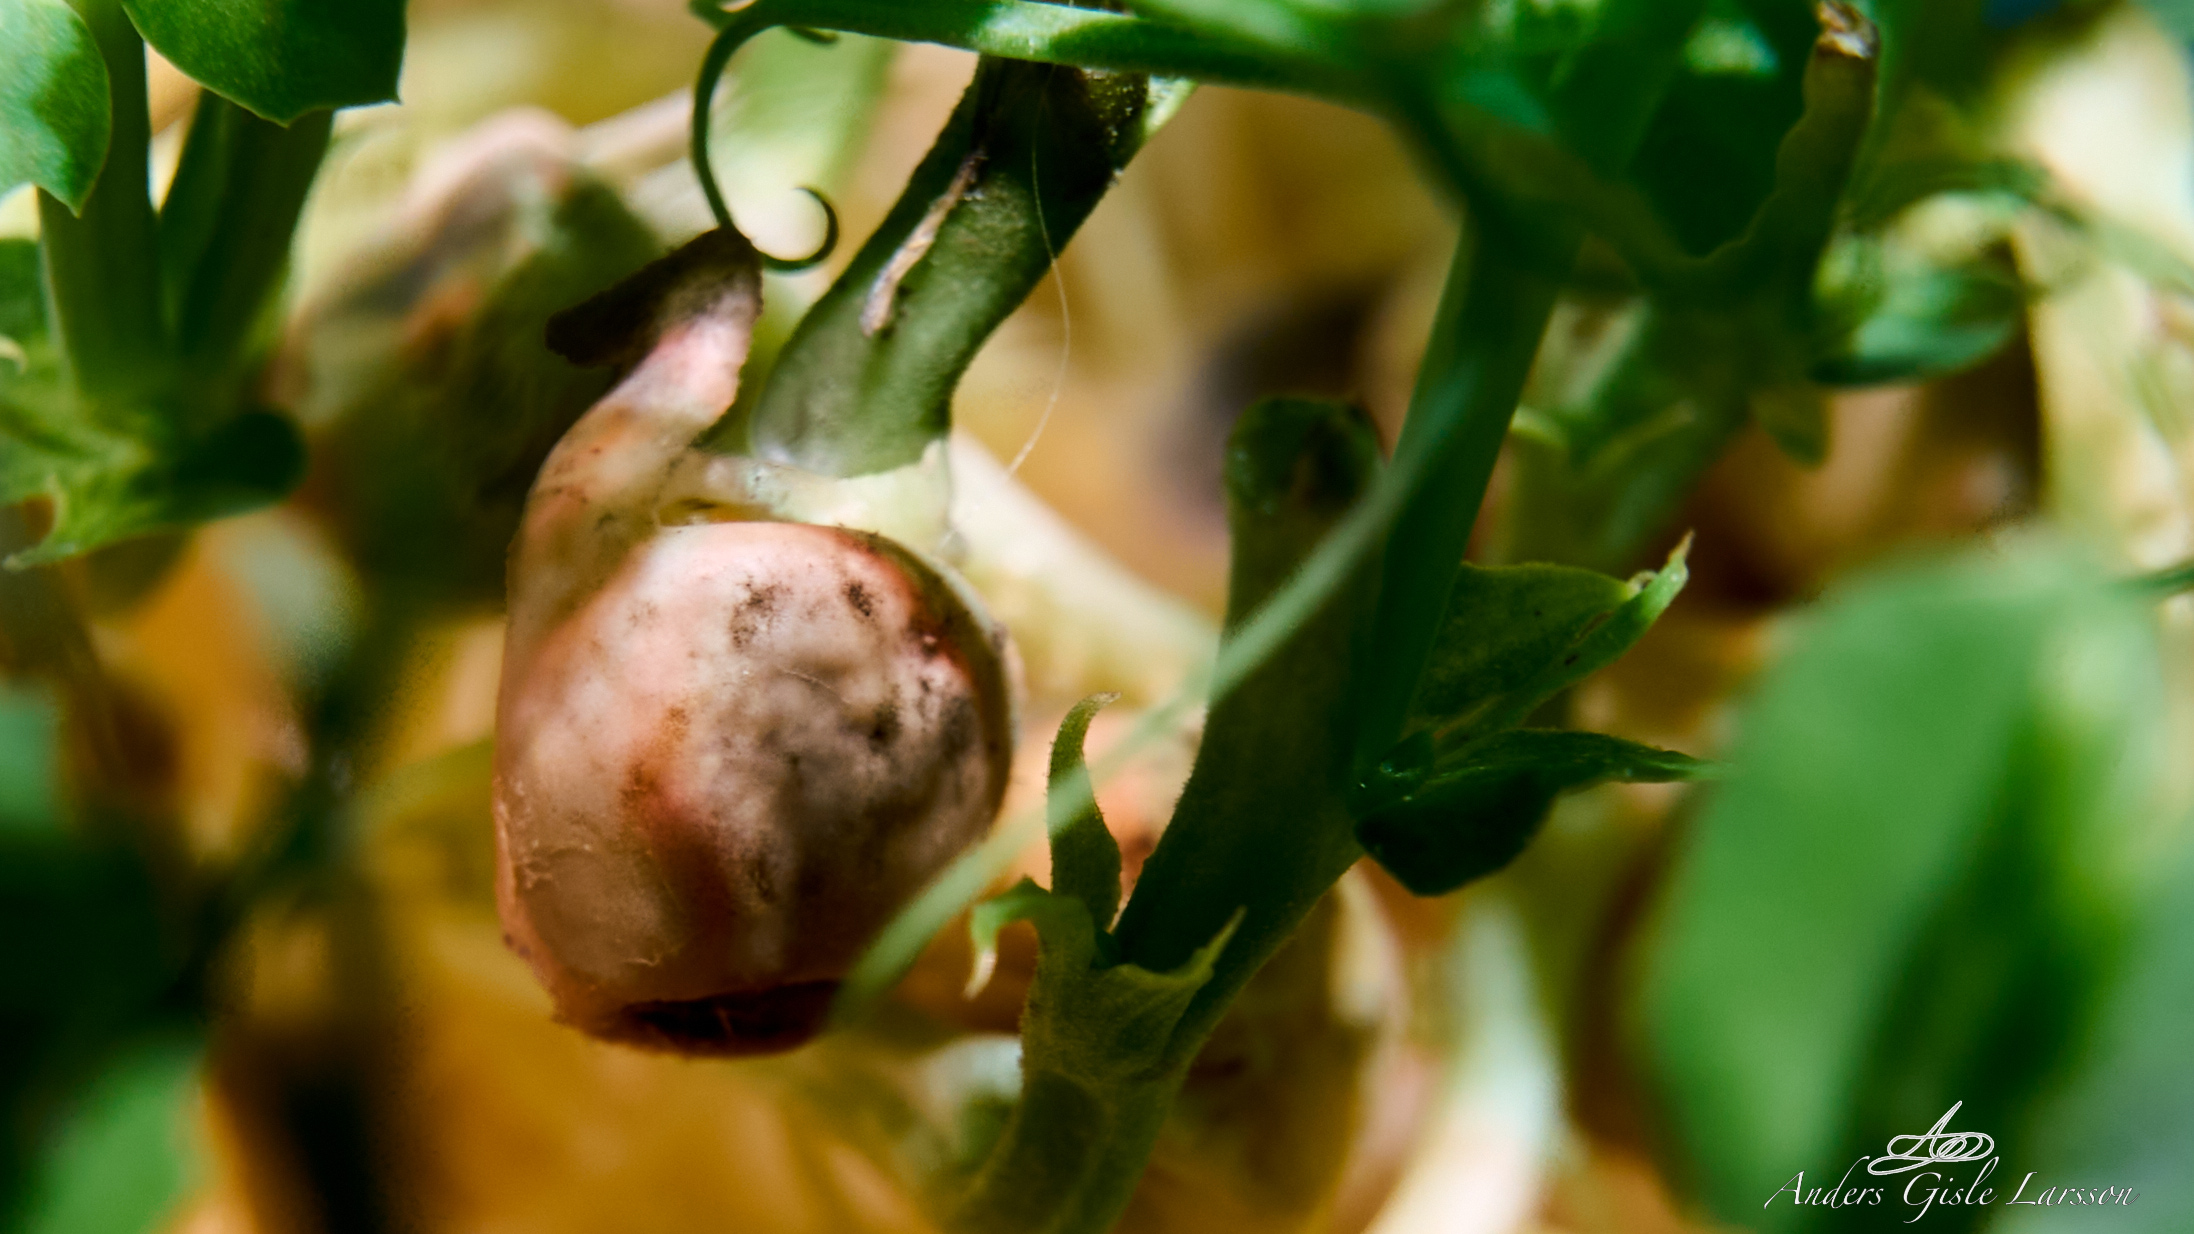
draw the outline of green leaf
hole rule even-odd
[[[1920,1133],[1956,1100],[1965,1102],[1960,1124],[1998,1136],[2007,1167],[2019,1161],[2035,1097],[2077,1048],[2099,984],[2112,974],[2145,848],[2155,842],[2164,670],[2139,601],[2064,556],[2029,550],[1889,571],[1856,585],[1815,616],[1744,715],[1730,773],[1678,853],[1640,996],[1642,1038],[1675,1140],[1707,1201],[1726,1219],[1773,1231],[1817,1228],[1829,1219],[1813,1210],[1761,1203],[1800,1170],[1833,1178],[1860,1154],[1879,1154],[1890,1135]]]
[[[144,39],[182,70],[217,93],[276,123],[287,124],[310,111],[394,101],[405,38],[404,7],[400,0],[148,0],[123,0],[124,7]]]
[[[1413,708],[1420,724],[1431,725],[1446,745],[1469,741],[1518,724],[1542,702],[1616,660],[1650,628],[1687,582],[1688,538],[1673,551],[1663,569],[1624,583],[1590,571],[1547,565],[1483,567],[1465,563],[1450,594],[1434,652]]]
[[[162,920],[144,863],[129,853],[84,840],[81,825],[64,827],[0,828],[0,937],[38,943],[0,947],[0,1023],[7,1026],[8,1049],[0,1052],[0,1095],[12,1112],[0,1135],[0,1224],[15,1229],[98,1230],[144,1228],[139,1225],[89,1223],[85,1206],[99,1202],[83,1169],[53,1163],[98,1156],[90,1144],[103,1138],[104,1115],[86,1111],[80,1090],[112,1061],[117,1044],[137,1036],[163,1015],[160,1006],[172,992],[181,956],[173,921]],[[117,1187],[133,1182],[129,1164],[106,1160]],[[47,1224],[18,1225],[26,1206],[53,1219]],[[149,1164],[159,1157],[148,1149],[131,1155]]]
[[[160,1228],[201,1172],[200,1153],[190,1133],[203,1047],[195,1037],[169,1035],[139,1043],[113,1057],[90,1084],[74,1096],[37,1168],[28,1209],[14,1228],[25,1234],[131,1234]]]
[[[1750,413],[1749,392],[1757,383],[1791,381],[1795,375],[1778,371],[1779,338],[1761,338],[1763,323],[1781,319],[1740,312],[1699,311],[1660,303],[1632,304],[1612,310],[1581,305],[1576,311],[1614,317],[1605,338],[1576,358],[1579,370],[1591,379],[1535,391],[1529,419],[1521,418],[1514,439],[1517,495],[1509,557],[1616,570],[1629,568],[1646,542],[1661,534],[1698,477],[1746,423]]]
[[[1099,930],[1108,930],[1117,913],[1120,898],[1121,858],[1118,845],[1103,820],[1085,762],[1083,748],[1087,731],[1098,711],[1120,697],[1117,693],[1094,695],[1075,705],[1062,722],[1052,750],[1049,769],[1049,809],[1053,892],[1080,900]]]
[[[1356,827],[1365,850],[1414,894],[1427,896],[1444,894],[1507,866],[1527,846],[1559,794],[1610,781],[1663,782],[1697,779],[1711,774],[1714,766],[1688,756],[1597,733],[1556,730],[1515,730],[1483,738],[1441,760],[1442,767],[1411,792],[1368,813]]]
[[[1742,235],[1774,184],[1778,147],[1803,110],[1802,82],[1815,32],[1810,22],[1801,23],[1801,39],[1771,44],[1758,24],[1730,3],[1716,3],[1686,43],[1684,71],[1675,76],[1628,169],[1687,251],[1701,255]]]
[[[964,1192],[950,1226],[971,1231],[1025,1234],[1107,1229],[1132,1192],[1147,1154],[1203,1033],[1183,1022],[1243,919],[1239,911],[1211,938],[1171,971],[1158,972],[1127,963],[1107,963],[1098,944],[1099,934],[1081,900],[1052,894],[1025,880],[1004,895],[979,906],[971,920],[980,954],[994,953],[996,932],[1010,920],[1031,920],[1040,934],[1039,960],[1021,1022],[1022,1079],[1020,1096],[996,1144]]]
[[[0,196],[25,183],[35,184],[77,212],[82,209],[105,160],[111,124],[107,71],[90,30],[65,0],[0,0]]]
[[[1818,466],[1824,461],[1828,448],[1826,401],[1821,391],[1810,384],[1790,384],[1762,388],[1753,392],[1750,401],[1751,417],[1790,458],[1808,467]]]
[[[96,1036],[137,1019],[173,976],[173,938],[164,939],[153,887],[141,861],[126,853],[82,841],[71,827],[0,831],[0,925],[10,939],[38,938],[40,946],[0,949],[0,1016],[13,1026],[52,1025],[58,1037]],[[27,1054],[0,1059],[0,1079],[26,1061]]]
[[[27,372],[31,363],[31,350],[47,342],[48,335],[37,242],[20,239],[0,239],[0,391]]]
[[[1585,633],[1632,597],[1636,588],[1594,571],[1544,564],[1489,567],[1466,563],[1456,576],[1413,708],[1421,721],[1461,729],[1466,738],[1490,731],[1493,726],[1473,719],[1526,712],[1540,700],[1516,697],[1548,667],[1568,656]]]
[[[45,273],[36,244],[0,241],[0,453],[0,504],[43,498],[52,504],[53,525],[45,541],[6,560],[13,569],[74,556],[109,544],[262,506],[285,496],[303,474],[304,449],[296,430],[284,416],[235,406],[240,382],[230,365],[216,364],[189,381],[172,380],[161,327],[152,215],[139,177],[106,177],[81,220],[52,209],[46,219]],[[192,337],[209,333],[232,343],[255,321],[287,253],[289,229],[311,167],[275,169],[262,160],[257,177],[238,167],[235,178],[250,182],[250,204],[287,203],[288,209],[239,208],[225,226],[252,232],[249,244],[218,232],[228,261],[204,261],[204,288],[248,291],[242,295],[210,294],[176,306]],[[44,287],[48,274],[73,347],[74,382],[59,352],[61,331],[48,319]],[[135,61],[143,52],[119,11],[109,10],[111,33]],[[302,124],[295,131],[317,160],[318,146]]]

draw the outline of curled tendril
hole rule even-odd
[[[755,30],[735,24],[727,27],[713,40],[702,63],[695,91],[691,124],[690,156],[713,217],[720,228],[738,232],[712,167],[708,139],[711,105],[715,90],[732,56]],[[835,250],[840,234],[839,217],[832,203],[820,191],[803,185],[800,190],[810,196],[824,211],[826,232],[816,251],[802,258],[782,258],[763,253],[761,257],[764,268],[775,273],[796,273],[817,266]],[[793,32],[820,44],[837,41],[835,33],[797,29]]]

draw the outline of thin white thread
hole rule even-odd
[[[1014,476],[1042,436],[1060,399],[1071,355],[1072,330],[1070,308],[1057,253],[1053,245],[1044,216],[1038,172],[1041,146],[1039,140],[1031,149],[1031,190],[1039,231],[1045,247],[1059,302],[1062,336],[1059,358],[1049,399],[1030,435],[1005,469],[1007,477]],[[1048,94],[1044,105],[1048,110]]]

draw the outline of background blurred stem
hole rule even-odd
[[[145,776],[126,750],[112,688],[78,608],[52,566],[17,570],[0,567],[0,674],[47,679],[59,692],[70,727],[81,737],[88,758],[82,783],[70,786],[87,799],[85,817],[100,829],[100,840],[123,840],[136,848],[149,867],[170,878],[179,873],[175,837],[115,806],[144,807],[143,795],[131,790]],[[0,505],[0,560],[38,539],[23,507]],[[117,828],[126,819],[139,826]]]
[[[43,260],[52,321],[66,364],[79,392],[96,402],[136,399],[163,380],[171,346],[160,316],[157,227],[149,196],[147,151],[150,138],[144,45],[117,0],[70,0],[97,40],[108,74],[112,118],[110,142],[102,169],[80,217],[41,189],[38,194]]]
[[[359,860],[358,801],[390,703],[389,687],[416,648],[421,606],[413,600],[382,597],[371,604],[355,640],[323,688],[303,706],[309,745],[306,773],[281,802],[270,843],[232,872],[208,920],[209,960],[253,954],[241,946],[257,922],[270,931],[315,932],[325,941],[330,972],[307,1013],[272,1023],[236,1015],[216,1042],[215,1077],[260,1154],[277,1165],[278,1184],[259,1198],[263,1218],[323,1234],[373,1234],[397,1226],[395,1143],[388,1128],[389,1079],[398,1061],[402,1014],[386,936],[385,912]],[[242,990],[258,978],[241,971]]]

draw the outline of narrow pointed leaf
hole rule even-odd
[[[1100,709],[1119,698],[1118,694],[1099,694],[1083,700],[1072,709],[1062,723],[1052,751],[1049,773],[1052,891],[1082,901],[1098,929],[1108,929],[1117,914],[1120,896],[1121,858],[1118,845],[1102,818],[1085,761],[1083,748],[1088,728]]]
[[[1435,730],[1446,745],[1473,740],[1518,724],[1542,702],[1616,660],[1650,628],[1687,581],[1688,539],[1672,553],[1665,568],[1626,584],[1591,571],[1555,566],[1463,567],[1451,594],[1435,651],[1412,709],[1418,725]]]
[[[1712,774],[1715,765],[1684,755],[1597,733],[1554,730],[1517,730],[1496,734],[1466,746],[1416,791],[1367,815],[1358,825],[1358,835],[1367,852],[1408,888],[1419,895],[1441,895],[1499,870],[1523,851],[1559,794],[1609,781],[1664,782],[1697,779]]]

